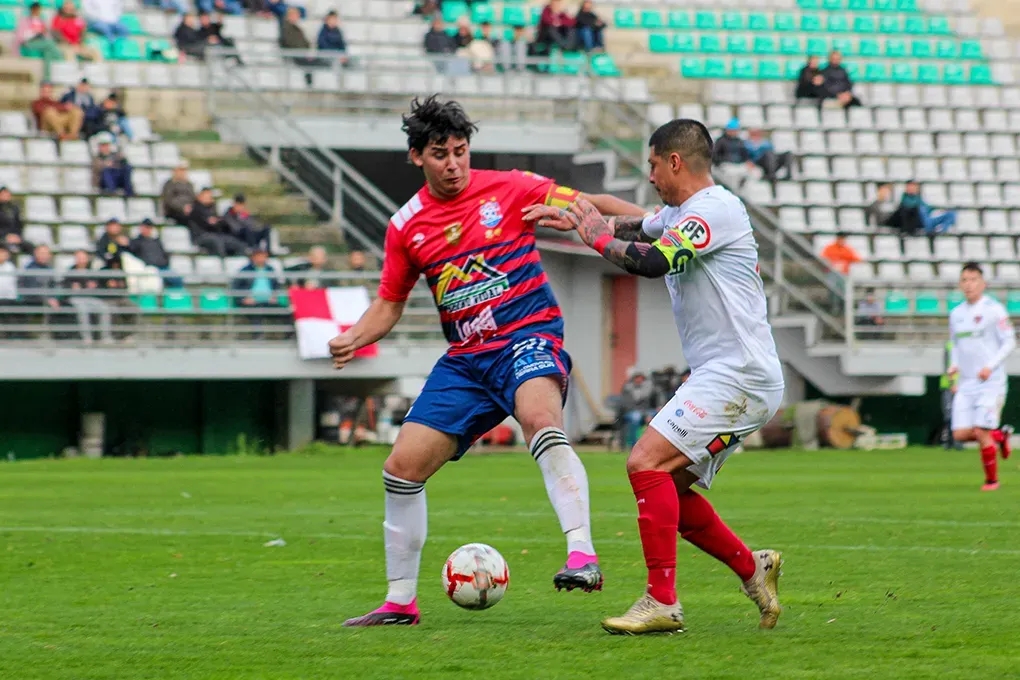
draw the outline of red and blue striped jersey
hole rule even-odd
[[[393,302],[405,301],[420,275],[424,275],[431,290],[450,349],[449,354],[470,354],[500,349],[521,333],[540,334],[562,343],[563,317],[540,261],[533,225],[521,219],[523,209],[534,204],[568,206],[579,193],[538,175],[517,171],[472,170],[469,185],[455,198],[446,202],[433,196],[425,186],[390,219],[385,240],[385,251],[379,296]]]

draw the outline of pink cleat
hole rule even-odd
[[[981,487],[981,491],[994,491],[999,489],[999,482],[997,481],[995,482],[986,483]]]
[[[1011,454],[1010,438],[1014,432],[1014,428],[1010,425],[1004,425],[998,429],[992,432],[993,439],[998,445],[1001,457],[1004,461],[1009,458]]]
[[[344,627],[361,627],[395,625],[418,625],[420,621],[420,612],[415,598],[409,605],[400,605],[386,601],[383,606],[362,616],[346,620],[343,624]]]

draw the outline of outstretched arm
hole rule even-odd
[[[645,210],[639,206],[609,194],[590,194],[584,193],[579,196],[587,199],[599,212],[605,215],[625,216],[629,216],[641,218],[646,214]]]
[[[380,297],[374,300],[355,325],[329,342],[329,346],[335,368],[341,369],[353,358],[356,351],[385,337],[400,319],[406,303],[404,301],[394,302]]]

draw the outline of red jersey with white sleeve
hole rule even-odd
[[[566,208],[580,193],[555,184],[552,180],[532,173],[517,171],[472,170],[469,186],[456,197],[447,201],[434,197],[425,185],[390,219],[385,240],[385,251],[379,296],[392,302],[404,302],[422,273],[431,289],[451,354],[471,354],[500,349],[520,335],[538,335],[562,345],[563,317],[540,262],[533,225],[522,220],[522,209],[536,203]]]

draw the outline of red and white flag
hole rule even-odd
[[[368,292],[364,287],[309,289],[295,288],[288,290],[295,324],[299,355],[303,359],[330,358],[328,343],[337,335],[353,326],[368,308],[370,303]],[[355,357],[375,357],[379,351],[375,344],[361,348],[356,352]]]

